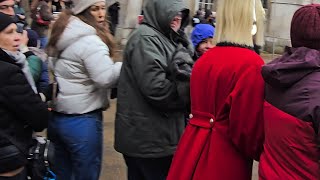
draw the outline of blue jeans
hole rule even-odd
[[[48,133],[49,139],[51,139],[55,146],[55,160],[53,170],[57,176],[57,180],[98,180],[99,178],[101,167],[103,135],[102,124],[102,111],[94,111],[94,112],[78,115],[69,115],[58,113],[53,113],[53,119],[49,121]]]
[[[45,48],[47,45],[48,41],[48,37],[43,37],[39,38],[40,40],[40,49],[45,49]]]

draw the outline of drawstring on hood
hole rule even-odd
[[[320,52],[317,50],[311,49],[304,47],[298,48],[287,48],[285,53],[282,57],[278,58],[267,64],[262,68],[262,75],[266,83],[275,88],[281,88],[285,89],[290,87],[311,73],[315,71],[320,71]]]

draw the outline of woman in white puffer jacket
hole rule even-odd
[[[59,92],[55,103],[53,119],[49,123],[48,133],[56,147],[56,163],[54,171],[57,175],[57,179],[87,179],[94,180],[99,179],[99,175],[101,166],[102,150],[102,111],[109,106],[108,95],[111,88],[116,86],[119,76],[122,63],[114,63],[111,58],[113,54],[114,46],[112,42],[112,37],[105,25],[105,1],[101,0],[75,0],[73,10],[61,13],[59,18],[53,26],[50,40],[48,46],[49,49],[55,49],[59,54],[57,59],[54,63],[54,74],[59,86]]]

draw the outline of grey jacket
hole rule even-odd
[[[177,86],[173,79],[169,69],[173,54],[177,47],[177,40],[179,35],[170,28],[170,22],[178,12],[183,11],[187,17],[189,13],[181,0],[174,0],[170,1],[164,0],[147,0],[144,9],[145,22],[136,29],[131,35],[124,51],[124,63],[121,71],[118,88],[118,93],[117,110],[115,124],[115,149],[119,152],[132,157],[155,158],[168,156],[173,154],[184,129],[184,112],[187,106],[177,92]]]
[[[117,84],[122,63],[114,63],[109,55],[109,48],[96,34],[96,30],[79,19],[73,16],[57,44],[57,50],[61,53],[55,64],[54,72],[59,86],[59,91],[55,105],[55,110],[62,113],[69,114],[81,114],[96,110],[97,109],[104,109],[108,107],[108,90]]]

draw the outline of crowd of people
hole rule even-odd
[[[120,3],[116,2],[108,8],[105,0],[94,0],[50,1],[38,0],[30,2],[31,16],[32,21],[30,26],[20,0],[0,0],[0,174],[0,180],[27,180],[28,150],[34,133],[47,129],[47,137],[54,143],[55,153],[53,172],[58,180],[98,180],[102,163],[103,135],[103,111],[108,109],[111,90],[117,89],[117,106],[115,122],[115,150],[122,154],[128,170],[128,180],[251,180],[253,160],[259,161],[259,177],[266,180],[287,179],[299,179],[318,180],[320,176],[320,152],[319,145],[320,109],[319,82],[320,53],[319,15],[320,4],[305,5],[297,10],[292,18],[290,31],[292,47],[287,47],[284,55],[266,64],[259,55],[260,49],[264,44],[264,29],[265,13],[260,0],[225,0],[218,3],[217,12],[199,10],[192,19],[193,30],[190,37],[183,31],[190,23],[190,12],[185,3],[179,0],[148,0],[143,3],[143,19],[138,27],[130,35],[123,53],[123,62],[113,62],[116,48],[114,36],[119,19],[108,17],[107,13],[119,16]],[[58,11],[59,16],[53,16]]]

